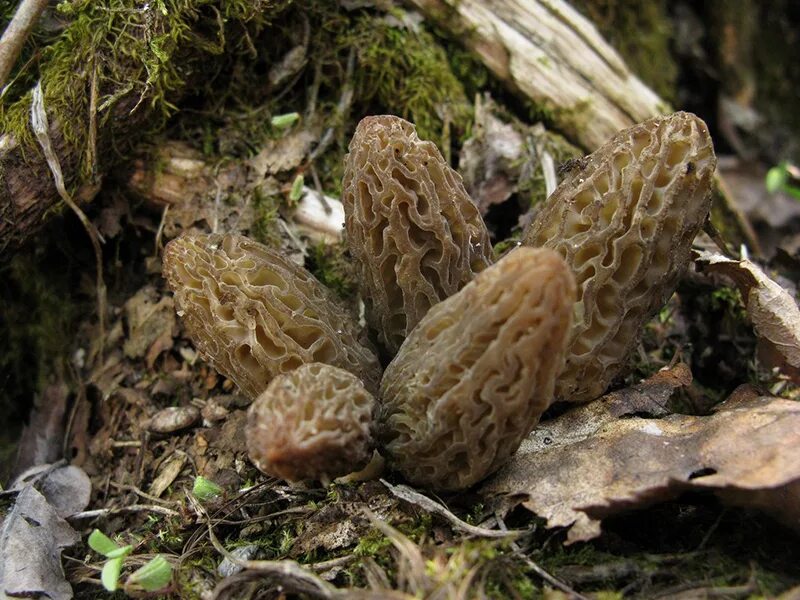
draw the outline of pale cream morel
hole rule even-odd
[[[381,369],[375,353],[360,338],[357,324],[347,311],[336,303],[331,292],[303,268],[293,263],[281,253],[241,235],[221,235],[183,234],[166,245],[163,260],[163,273],[174,293],[176,308],[200,354],[221,373],[232,380],[246,396],[254,400],[274,377],[310,362],[320,362],[342,368],[360,377],[368,389],[377,391]]]

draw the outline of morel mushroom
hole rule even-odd
[[[524,236],[525,245],[552,248],[561,254],[573,270],[578,286],[578,299],[574,308],[574,323],[569,342],[565,371],[559,376],[555,400],[583,402],[598,398],[625,366],[626,358],[638,343],[644,324],[666,303],[688,263],[691,243],[708,215],[711,199],[711,184],[716,162],[712,143],[705,123],[693,114],[680,113],[654,118],[623,131],[577,165],[550,196]]]
[[[345,159],[342,200],[345,208],[345,226],[348,245],[358,270],[369,324],[377,331],[379,342],[394,356],[405,338],[432,306],[456,292],[490,264],[491,247],[487,230],[476,207],[466,193],[460,175],[448,166],[435,144],[419,139],[412,124],[395,116],[366,117],[359,123]]]
[[[562,370],[576,287],[569,269],[559,255],[551,250],[519,248],[476,276],[473,281],[451,297],[432,307],[406,340],[386,370],[381,385],[377,432],[390,465],[402,472],[410,482],[444,490],[458,490],[470,486],[500,467],[515,451],[552,401],[556,375]]]
[[[175,295],[176,306],[197,349],[218,371],[230,379],[251,399],[257,397],[274,377],[310,362],[320,362],[343,368],[363,379],[368,389],[377,390],[381,369],[375,353],[359,341],[358,327],[353,318],[335,302],[330,292],[306,270],[294,264],[280,253],[243,236],[185,234],[169,242],[164,252],[163,272]]]
[[[249,408],[246,432],[248,452],[254,464],[264,473],[293,482],[305,480],[318,480],[326,484],[332,479],[361,469],[370,461],[373,447],[371,429],[375,400],[358,378],[344,370],[320,363],[310,363],[275,378]]]

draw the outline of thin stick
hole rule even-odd
[[[589,600],[587,597],[579,593],[563,582],[552,575],[540,566],[524,553],[518,544],[513,540],[509,546],[517,553],[518,553],[527,566],[543,580],[555,588],[563,592],[572,600]],[[506,526],[502,518],[496,512],[495,516],[500,530],[505,530]]]
[[[31,126],[42,149],[53,177],[56,188],[61,198],[78,217],[86,230],[93,245],[96,263],[96,280],[97,306],[99,322],[99,357],[103,356],[104,346],[106,299],[106,288],[103,277],[103,271],[101,241],[104,241],[101,235],[90,221],[86,215],[74,201],[66,189],[60,162],[52,143],[49,132],[49,125],[44,104],[44,96],[40,80],[33,90],[33,96],[31,104]]]
[[[7,79],[13,68],[29,35],[34,28],[41,14],[48,4],[48,0],[22,0],[17,9],[14,16],[0,39],[0,89],[5,87]]]
[[[83,511],[68,516],[67,519],[72,521],[102,517],[109,517],[128,512],[147,512],[156,513],[167,516],[180,516],[180,512],[158,505],[134,504],[115,508],[107,508]]]
[[[521,535],[525,531],[501,530],[492,530],[468,524],[462,520],[441,504],[405,485],[393,485],[382,479],[380,481],[393,495],[402,500],[418,506],[431,513],[438,514],[446,519],[457,529],[471,535],[490,538],[510,538]]]

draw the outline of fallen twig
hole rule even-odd
[[[97,509],[79,512],[68,516],[67,519],[71,521],[87,519],[93,519],[99,517],[106,517],[127,512],[153,512],[168,516],[180,516],[179,512],[168,508],[157,505],[153,505],[133,504],[134,505],[123,506],[115,508],[111,508]]]
[[[381,478],[381,483],[395,496],[402,500],[418,506],[429,512],[437,514],[445,518],[457,529],[471,535],[490,538],[507,538],[517,536],[525,532],[510,530],[494,530],[472,525],[462,520],[444,506],[407,486],[399,485],[394,486]]]
[[[48,4],[48,0],[22,0],[19,5],[12,19],[6,28],[0,40],[0,89],[4,88],[8,77],[11,72],[28,37],[38,21],[39,17]]]

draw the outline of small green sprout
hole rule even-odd
[[[133,545],[120,546],[96,528],[89,536],[88,543],[90,548],[108,559],[101,570],[101,582],[105,589],[111,592],[116,591],[119,586],[119,579],[125,557],[133,551]],[[162,555],[158,555],[128,577],[125,585],[139,587],[149,592],[159,590],[171,582],[172,572],[171,566]]]
[[[271,120],[271,125],[277,129],[285,129],[290,127],[298,121],[300,117],[299,113],[293,112],[274,116]]]
[[[302,195],[303,185],[304,187],[304,178],[302,174],[299,174],[294,180],[292,184],[289,196],[289,200],[294,203],[298,201]]]
[[[131,545],[121,547],[98,529],[94,529],[88,539],[88,544],[92,550],[109,558],[125,557],[132,549]]]
[[[784,161],[768,170],[765,180],[766,189],[770,193],[774,193],[782,191],[800,201],[800,187],[791,183],[800,177],[800,169]]]
[[[101,581],[105,589],[112,592],[118,588],[118,583],[123,561],[123,557],[116,557],[108,560],[104,565],[101,574]]]
[[[216,484],[212,481],[201,476],[197,476],[194,481],[192,492],[192,495],[201,502],[205,502],[221,495],[223,491],[221,487]]]
[[[172,576],[172,568],[169,562],[161,555],[158,555],[129,576],[128,580],[128,584],[134,584],[139,586],[148,592],[153,592],[161,589],[165,587],[170,583]]]

